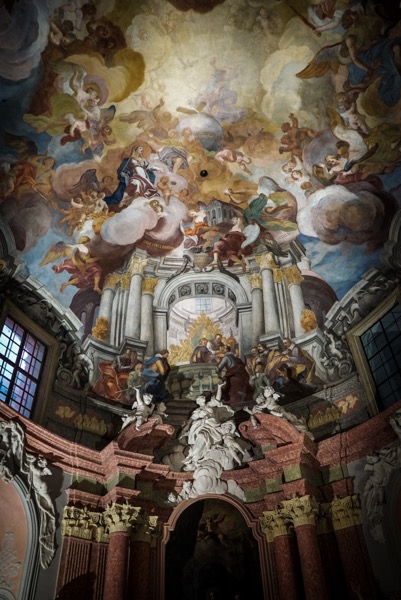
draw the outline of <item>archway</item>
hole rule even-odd
[[[170,520],[163,543],[165,564],[164,595],[165,600],[244,600],[250,598],[254,600],[261,600],[265,597],[262,572],[263,540],[258,530],[256,521],[252,521],[234,501],[214,496],[207,496],[181,505]]]
[[[237,339],[241,356],[248,352],[252,341],[251,299],[249,287],[246,280],[242,282],[219,272],[205,273],[203,277],[198,276],[195,282],[192,273],[186,273],[176,277],[171,280],[155,294],[154,303],[154,315],[156,326],[156,333],[161,339],[156,341],[156,346],[165,347],[169,338],[170,345],[182,346],[185,342],[188,347],[185,356],[189,353],[191,345],[195,344],[203,333],[209,333],[212,337],[214,331],[220,331],[225,339],[232,337]],[[175,364],[189,362],[189,358],[178,356]]]

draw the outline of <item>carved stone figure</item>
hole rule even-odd
[[[263,392],[256,399],[256,405],[251,408],[246,407],[243,409],[251,415],[250,420],[254,428],[258,427],[259,425],[256,415],[262,413],[268,413],[284,419],[296,427],[298,431],[307,433],[313,440],[313,435],[307,428],[305,422],[286,410],[278,404],[277,400],[282,396],[278,393],[270,386],[266,386]]]
[[[43,568],[47,568],[53,559],[55,551],[55,507],[44,478],[52,475],[45,458],[41,456],[34,455],[25,451],[25,434],[20,424],[15,421],[2,421],[0,425],[0,475],[8,484],[16,474],[25,474],[29,488],[29,498],[33,492],[40,518],[40,532],[39,536],[40,554],[40,563]]]
[[[134,421],[136,424],[135,428],[139,431],[142,424],[146,422],[153,413],[155,409],[155,405],[152,403],[153,397],[151,394],[146,394],[141,395],[141,386],[136,388],[136,399],[132,406],[132,412],[128,414],[124,414],[123,419],[123,424],[121,430],[125,428]]]
[[[184,482],[182,490],[179,494],[171,493],[168,498],[169,502],[174,504],[184,499],[193,498],[209,493],[221,494],[230,493],[243,500],[245,499],[244,493],[234,480],[222,481],[221,476],[223,471],[230,470],[242,464],[246,450],[239,442],[235,424],[232,420],[233,410],[229,407],[224,406],[221,399],[224,383],[220,383],[215,396],[208,403],[205,396],[199,396],[196,401],[198,407],[194,410],[182,429],[179,440],[182,444],[186,439],[188,448],[186,457],[182,462],[184,470],[193,472],[193,480]],[[181,450],[184,456],[185,449]]]

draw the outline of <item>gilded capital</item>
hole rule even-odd
[[[342,498],[335,497],[331,504],[331,513],[333,526],[334,530],[339,530],[359,525],[362,523],[362,513],[359,498],[357,495],[353,495]]]
[[[277,268],[277,266],[274,260],[273,255],[272,253],[268,252],[268,253],[257,255],[255,255],[255,260],[256,262],[259,266],[261,270],[264,269],[268,269],[273,270]]]
[[[316,499],[313,496],[307,495],[305,496],[292,498],[291,500],[286,500],[282,502],[283,506],[283,511],[293,524],[295,527],[303,525],[316,525],[320,506]]]
[[[251,286],[252,290],[255,289],[261,289],[262,287],[262,277],[260,273],[256,273],[252,274],[249,274],[246,276]]]
[[[147,275],[142,282],[142,293],[149,293],[153,294],[156,286],[158,282],[158,278],[148,276]]]
[[[293,265],[284,269],[283,268],[283,273],[285,276],[289,285],[293,284],[297,284],[299,285],[303,280],[302,274],[301,273],[299,269],[296,265]]]
[[[121,274],[115,273],[111,273],[106,277],[103,289],[109,289],[114,290],[120,281],[121,277]]]
[[[77,508],[73,506],[66,506],[64,509],[61,527],[63,536],[70,537],[74,537],[85,540],[105,541],[105,534],[102,519],[100,513],[91,511],[86,507],[82,508]]]
[[[268,542],[272,542],[276,537],[280,536],[289,535],[289,523],[288,519],[281,509],[276,509],[271,511],[265,511],[260,519],[260,522],[262,530],[265,535]]]
[[[140,507],[134,507],[128,504],[121,505],[114,502],[108,505],[103,514],[103,518],[106,528],[110,534],[117,532],[130,532],[139,515],[140,511]]]
[[[130,260],[128,267],[128,271],[130,275],[137,274],[143,274],[144,269],[148,262],[148,259],[144,258],[136,257],[138,256],[133,255]]]

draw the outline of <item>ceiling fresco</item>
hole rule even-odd
[[[181,256],[186,252],[201,254],[211,271],[219,261],[247,270],[246,258],[262,243],[278,257],[281,246],[297,238],[304,245],[313,270],[325,278],[340,298],[371,266],[378,266],[392,216],[398,207],[401,153],[400,76],[400,9],[392,3],[342,1],[310,2],[231,0],[212,2],[169,2],[162,0],[135,2],[27,2],[1,2],[1,176],[1,213],[8,223],[31,274],[67,307],[77,290],[91,287],[101,295],[104,276],[121,267],[136,248],[153,257]]]

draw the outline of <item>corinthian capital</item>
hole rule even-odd
[[[296,265],[293,265],[289,267],[284,269],[283,268],[283,273],[285,276],[289,285],[293,284],[297,284],[299,285],[303,280],[302,274],[301,273],[299,269]]]
[[[133,255],[130,260],[128,267],[128,271],[131,275],[136,274],[142,274],[146,265],[147,265],[148,261],[146,258],[141,258],[134,255]]]
[[[331,504],[331,515],[334,530],[339,530],[362,524],[362,515],[359,498],[357,495],[353,495],[342,498],[335,497]]]
[[[128,504],[121,505],[114,502],[112,504],[108,505],[103,514],[103,518],[106,528],[110,533],[121,532],[130,532],[140,513],[140,507],[134,507]]]
[[[158,282],[158,278],[148,276],[147,275],[142,282],[142,293],[154,293],[154,290]]]
[[[282,509],[277,509],[270,511],[265,511],[260,519],[260,522],[262,530],[265,535],[268,542],[272,542],[276,537],[290,534],[289,533],[289,523],[288,519]]]
[[[262,278],[260,273],[256,273],[252,274],[249,274],[246,276],[251,286],[252,290],[255,289],[261,289],[262,287]]]
[[[303,525],[316,525],[319,512],[319,504],[313,496],[307,495],[300,497],[296,497],[290,500],[286,500],[282,502],[283,506],[283,511],[289,520],[293,523],[295,527]]]
[[[261,270],[266,269],[268,269],[273,270],[277,268],[277,266],[274,260],[273,255],[272,253],[268,252],[268,253],[257,255],[255,255],[255,260],[256,262],[259,266]]]

